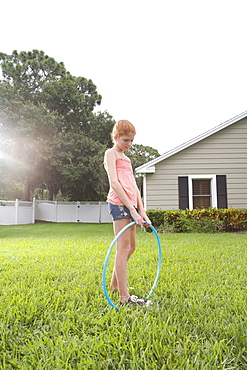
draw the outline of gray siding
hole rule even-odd
[[[243,119],[188,147],[156,164],[156,169],[154,174],[146,174],[147,188],[147,200],[146,198],[147,209],[163,209],[167,210],[179,208],[178,189],[178,176],[199,175],[227,175],[227,185],[228,207],[247,208],[247,118]]]

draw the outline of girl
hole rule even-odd
[[[120,304],[130,303],[134,303],[142,305],[146,305],[150,302],[129,294],[127,284],[127,262],[134,251],[136,246],[135,240],[136,230],[136,225],[142,225],[145,220],[147,228],[152,224],[144,210],[140,193],[137,187],[129,158],[124,154],[132,145],[136,132],[134,127],[128,120],[121,120],[115,123],[111,136],[113,143],[113,147],[105,152],[104,164],[108,175],[110,188],[107,200],[109,204],[109,210],[113,220],[114,232],[116,236],[120,230],[130,222],[134,220],[136,224],[127,229],[118,239],[117,244],[114,269],[110,286],[113,292],[119,290],[120,300]]]

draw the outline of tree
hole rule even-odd
[[[10,100],[9,104],[5,104],[5,111],[1,109],[1,105],[3,94],[0,93],[0,117],[2,124],[0,131],[1,132],[0,141],[1,146],[8,157],[7,163],[9,172],[12,166],[16,167],[15,174],[25,182],[25,199],[29,201],[31,188],[37,186],[46,176],[46,171],[49,171],[51,154],[57,151],[59,142],[54,140],[57,132],[56,128],[59,122],[59,116],[54,112],[48,112],[46,108],[40,104],[36,106],[29,101],[25,102]],[[7,105],[11,106],[9,110]],[[45,168],[44,163],[47,164]]]
[[[128,150],[127,154],[130,159],[132,163],[133,170],[138,167],[156,158],[160,155],[158,151],[155,149],[149,146],[145,146],[138,144],[133,144],[129,150]]]
[[[15,51],[10,55],[0,53],[0,62],[4,79],[0,83],[0,149],[9,155],[0,171],[8,171],[8,175],[0,185],[3,189],[7,181],[18,184],[25,183],[25,199],[30,200],[30,194],[37,188],[42,188],[46,187],[49,191],[49,199],[54,199],[59,192],[68,199],[75,200],[104,200],[108,190],[108,180],[103,165],[104,151],[112,145],[110,135],[114,122],[113,117],[107,112],[93,113],[94,108],[101,103],[101,99],[92,80],[81,77],[72,76],[66,69],[64,65],[45,55],[43,51],[34,50],[30,52],[19,52]],[[157,156],[158,152],[151,148],[135,144],[130,151],[130,155],[134,168]]]
[[[149,146],[145,146],[138,144],[133,144],[129,150],[128,150],[127,154],[130,159],[132,163],[133,171],[138,167],[156,158],[160,155],[158,151],[155,149]],[[137,185],[140,189],[142,186],[143,180],[143,176],[138,176],[136,179]]]
[[[25,199],[29,200],[31,187],[39,181],[47,183],[52,197],[60,187],[66,172],[64,168],[64,161],[60,161],[58,154],[62,157],[68,156],[68,145],[64,145],[71,130],[78,134],[82,132],[87,136],[92,130],[91,121],[95,121],[92,111],[96,105],[100,104],[101,96],[97,94],[96,87],[93,82],[82,77],[75,77],[65,70],[64,63],[57,63],[54,59],[47,56],[41,51],[34,50],[30,52],[20,52],[15,51],[10,55],[0,53],[0,60],[4,79],[0,83],[0,123],[1,142],[5,147],[5,151],[11,150],[11,154],[17,158],[22,166],[26,184],[26,194]],[[57,167],[60,162],[62,167]],[[64,150],[63,155],[60,150]]]
[[[56,191],[60,190],[63,194],[66,194],[69,199],[78,200],[99,200],[98,198],[97,187],[94,180],[98,170],[96,169],[96,173],[93,171],[95,170],[92,166],[92,163],[98,162],[100,150],[105,149],[105,146],[96,141],[92,138],[87,136],[82,132],[78,133],[71,130],[63,135],[63,141],[61,144],[60,151],[54,159],[56,168],[58,172],[58,180],[55,184],[59,184],[59,189],[56,189]],[[101,160],[101,165],[103,165],[103,157]]]
[[[50,81],[59,81],[61,77],[66,75],[66,70],[63,63],[58,63],[52,58],[46,55],[41,51],[35,50],[28,52],[23,51],[19,53],[15,49],[11,56],[0,52],[0,60],[3,78],[9,85],[14,87],[16,92],[25,100],[32,100],[36,94],[41,92],[44,85]]]
[[[97,93],[96,88],[92,81],[82,77],[74,77],[66,70],[63,63],[58,63],[52,58],[44,54],[43,51],[34,50],[31,52],[19,52],[15,51],[10,55],[0,53],[0,60],[3,77],[3,83],[2,88],[7,88],[12,87],[15,96],[15,100],[19,102],[25,102],[29,101],[36,105],[43,104],[50,112],[55,111],[60,115],[61,123],[57,130],[64,131],[73,128],[87,130],[89,125],[88,120],[88,116],[101,101],[101,96]]]

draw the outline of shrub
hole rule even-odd
[[[164,225],[164,215],[166,211],[162,210],[157,210],[151,209],[147,211],[147,214],[150,219],[151,220],[154,227],[157,228],[158,228]]]
[[[153,224],[153,226],[161,232],[177,232],[181,233],[188,232],[205,232],[209,233],[222,232],[234,232],[242,230],[247,227],[247,210],[242,210],[233,208],[225,209],[207,208],[209,209],[177,210],[171,210],[167,211],[161,210],[148,210],[147,213]]]

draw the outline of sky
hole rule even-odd
[[[127,119],[135,125],[137,132],[135,143],[153,147],[162,154],[247,110],[247,63],[246,40],[246,12],[247,4],[245,0],[150,0],[90,0],[72,0],[63,2],[55,0],[36,2],[32,0],[14,0],[1,4],[0,37],[0,52],[11,54],[13,50],[21,51],[42,50],[58,62],[64,62],[66,69],[73,75],[92,79],[102,97],[102,103],[95,111],[107,111],[116,120]]]

